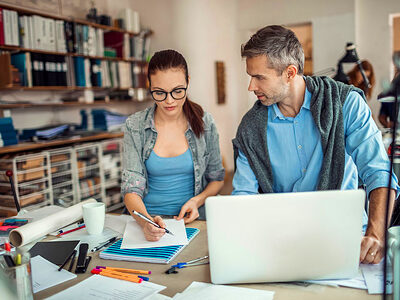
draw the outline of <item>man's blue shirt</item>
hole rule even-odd
[[[319,132],[314,122],[310,109],[311,93],[306,89],[304,97],[304,102],[298,114],[294,117],[284,117],[276,103],[268,107],[268,114],[267,141],[273,176],[273,192],[299,192],[316,190],[323,159],[323,154]],[[343,111],[345,142],[345,164],[344,177],[341,189],[356,189],[358,185],[358,175],[366,185],[367,194],[375,188],[388,186],[390,163],[382,142],[381,134],[372,118],[370,109],[363,99],[358,93],[353,91],[348,96],[343,106]],[[258,182],[244,154],[240,150],[236,163],[237,168],[233,180],[233,195],[258,193]],[[398,193],[400,189],[395,175],[392,175],[392,186]]]

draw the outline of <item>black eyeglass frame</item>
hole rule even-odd
[[[182,100],[186,95],[187,91],[187,87],[183,87],[185,88],[176,88],[169,92],[161,90],[157,90],[149,91],[154,101],[158,102],[162,102],[165,101],[169,93],[174,100]],[[180,98],[175,98],[172,93],[177,90],[184,90],[184,95]],[[157,93],[155,92],[160,92],[164,93],[164,99],[160,100],[155,99],[153,95],[153,93]]]

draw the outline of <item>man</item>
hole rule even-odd
[[[303,77],[304,54],[301,46],[293,31],[280,26],[268,26],[255,33],[246,44],[242,46],[242,57],[246,58],[247,72],[251,78],[248,90],[254,92],[258,99],[254,106],[243,118],[233,141],[236,169],[233,181],[234,194],[245,194],[312,191],[317,190],[356,189],[358,185],[358,175],[362,179],[369,197],[369,216],[367,228],[361,244],[360,263],[378,263],[383,256],[384,233],[385,229],[384,222],[389,176],[389,161],[381,140],[381,135],[373,121],[363,93],[360,89],[333,80],[327,77]],[[393,174],[390,207],[392,209],[396,193],[399,189],[396,178]]]

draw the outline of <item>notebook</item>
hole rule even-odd
[[[58,241],[40,242],[36,243],[29,251],[32,258],[38,255],[42,256],[45,259],[49,261],[54,264],[59,265],[63,264],[67,257],[71,256],[70,255],[78,244],[80,240],[74,240],[70,241]]]
[[[122,238],[108,248],[100,253],[100,258],[104,259],[119,260],[142,262],[154,263],[167,264],[171,261],[184,249],[186,245],[180,245],[159,247],[147,248],[125,249],[121,249]],[[189,243],[199,232],[199,229],[195,228],[186,228],[186,232]]]

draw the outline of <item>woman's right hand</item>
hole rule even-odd
[[[143,231],[146,239],[149,241],[158,241],[165,233],[165,229],[159,228],[158,228],[150,223],[146,222],[143,227]],[[153,221],[162,227],[165,228],[165,224],[160,216],[154,216]]]

